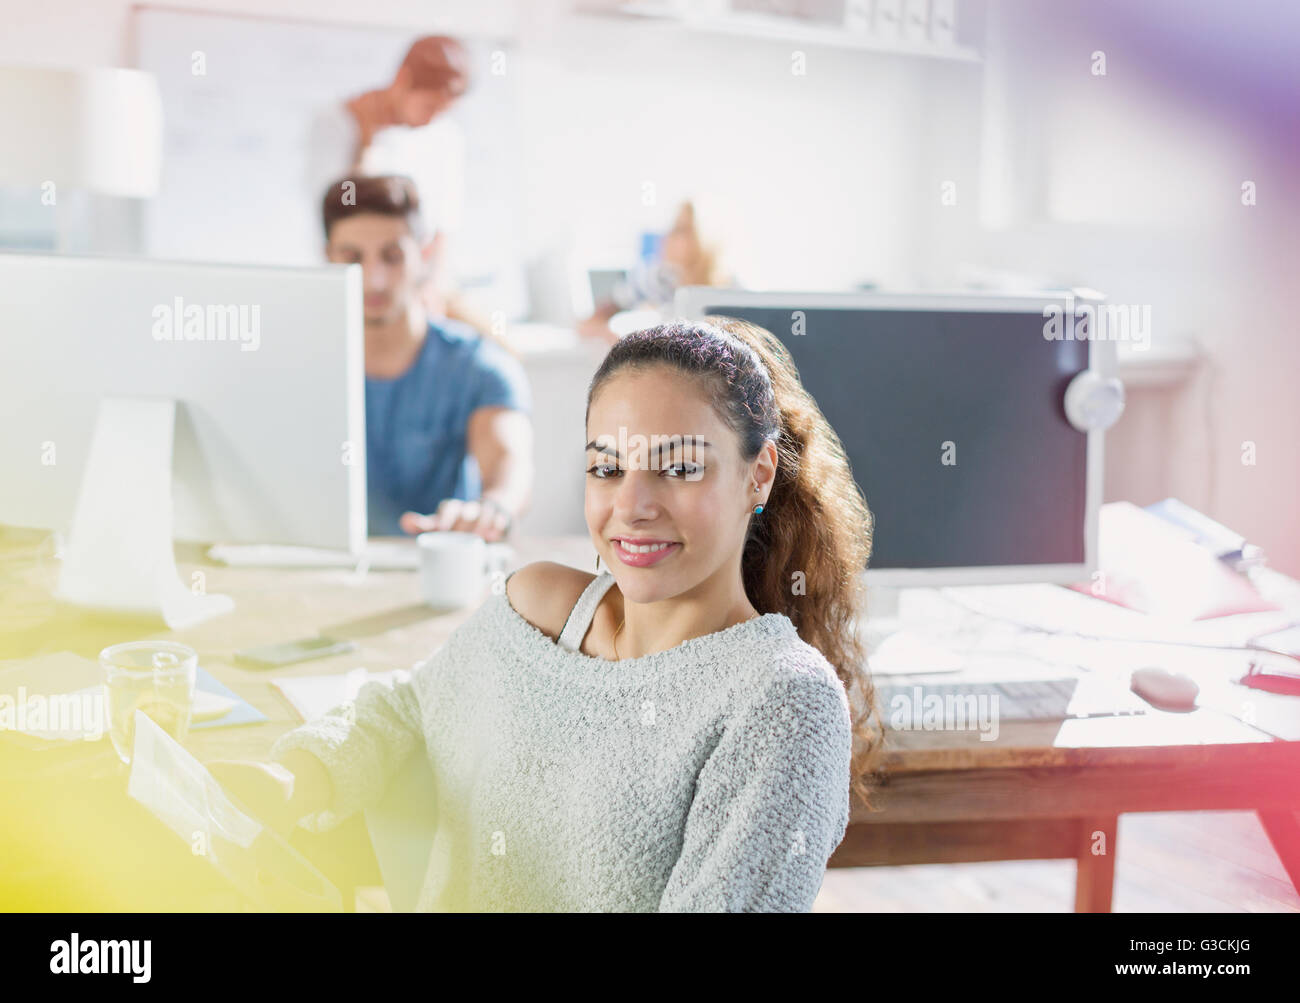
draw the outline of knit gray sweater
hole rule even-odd
[[[301,820],[306,828],[322,832],[379,801],[388,780],[412,752],[426,756],[435,776],[438,821],[419,904],[422,911],[808,911],[822,883],[827,860],[844,835],[849,815],[851,728],[845,689],[823,654],[803,641],[786,615],[772,613],[640,658],[609,661],[576,650],[601,596],[613,581],[606,571],[585,589],[558,644],[519,614],[503,592],[487,599],[432,656],[392,684],[368,682],[353,701],[280,737],[271,757],[302,747],[323,761],[334,785],[330,809]]]

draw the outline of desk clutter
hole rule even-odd
[[[203,848],[195,856],[205,861],[250,903],[261,909],[287,909],[295,911],[342,911],[342,896],[328,878],[283,838],[233,802],[204,765],[142,711],[135,711],[133,752],[126,794],[145,808],[154,818],[190,846]]]
[[[1099,569],[1090,581],[1071,585],[1075,590],[1137,611],[1180,620],[1197,620],[1248,613],[1279,611],[1279,606],[1261,595],[1241,569],[1263,566],[1262,554],[1225,528],[1172,498],[1143,509],[1127,502],[1114,502],[1101,506],[1099,521]]]
[[[1233,720],[1221,723],[1241,740],[1272,738],[1300,741],[1300,594],[1293,581],[1267,569],[1257,548],[1171,498],[1147,510],[1122,502],[1101,507],[1100,569],[1092,582],[1065,586],[1038,584],[906,589],[900,594],[898,629],[873,643],[869,662],[886,715],[893,701],[997,696],[1002,720],[1058,721],[1097,716],[1170,716],[1197,710]],[[1196,733],[1191,720],[1174,729],[1183,741]]]

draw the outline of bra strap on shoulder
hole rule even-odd
[[[564,649],[575,652],[579,650],[581,642],[590,626],[600,602],[615,580],[613,575],[607,571],[594,578],[584,590],[573,607],[557,642]]]

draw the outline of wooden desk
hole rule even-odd
[[[1219,709],[1201,708],[1187,714],[1150,709],[1144,716],[1001,723],[996,741],[983,742],[976,731],[891,731],[887,737],[887,752],[874,812],[855,803],[847,835],[829,862],[830,867],[868,866],[1031,859],[1074,859],[1077,863],[1075,910],[1082,913],[1111,910],[1118,815],[1131,812],[1218,810],[1255,810],[1294,885],[1300,890],[1300,741],[1283,741]],[[1268,711],[1272,720],[1300,721],[1300,697],[1270,694],[1229,683],[1221,675],[1217,689]],[[1264,571],[1255,579],[1262,592],[1294,615],[1300,612],[1300,585],[1276,572]],[[1173,646],[1148,650],[1149,663],[1185,669],[1190,661],[1211,656]]]
[[[1142,745],[1143,720],[1123,723],[1132,730],[1132,742],[1111,747],[1058,747],[1062,727],[1086,724],[1102,742],[1110,740],[1107,718],[1077,722],[1004,724],[998,741],[982,744],[968,732],[893,733],[878,798],[880,811],[870,812],[855,804],[847,834],[828,864],[833,867],[972,862],[1014,859],[1075,859],[1078,865],[1075,908],[1079,912],[1109,911],[1113,886],[1118,816],[1125,811],[1256,810],[1293,883],[1300,889],[1300,743],[1277,741],[1261,734],[1258,741],[1202,741],[1195,745],[1199,711],[1187,715],[1187,744]]]
[[[1117,818],[1123,812],[1189,810],[1255,810],[1295,883],[1300,887],[1300,742],[1283,742],[1211,711],[1184,715],[1003,724],[997,741],[983,743],[973,732],[892,732],[877,798],[883,810],[869,812],[855,802],[847,835],[829,862],[832,867],[1071,857],[1078,862],[1076,911],[1109,911],[1114,870]],[[0,659],[71,650],[92,658],[107,644],[141,637],[169,637],[196,648],[206,669],[268,716],[258,725],[192,731],[187,744],[199,759],[266,757],[276,738],[299,721],[269,681],[271,674],[238,668],[230,658],[237,649],[337,631],[340,624],[376,616],[399,625],[375,633],[376,625],[353,627],[357,651],[277,670],[276,677],[342,672],[357,666],[379,669],[408,667],[440,646],[472,610],[437,615],[421,605],[416,573],[372,571],[361,579],[349,571],[236,569],[207,565],[195,555],[181,567],[186,580],[199,571],[207,591],[231,593],[239,606],[234,613],[182,632],[74,615],[48,600],[58,568],[38,538],[11,535],[0,542]],[[592,569],[595,555],[587,538],[515,540],[516,566],[535,560],[555,560]],[[75,751],[77,774],[120,775],[120,766],[108,742]],[[56,776],[61,768],[48,752],[50,768]]]

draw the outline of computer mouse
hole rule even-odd
[[[1157,709],[1169,711],[1182,712],[1194,710],[1199,687],[1194,680],[1180,673],[1174,673],[1159,667],[1143,667],[1132,672],[1130,689]]]

